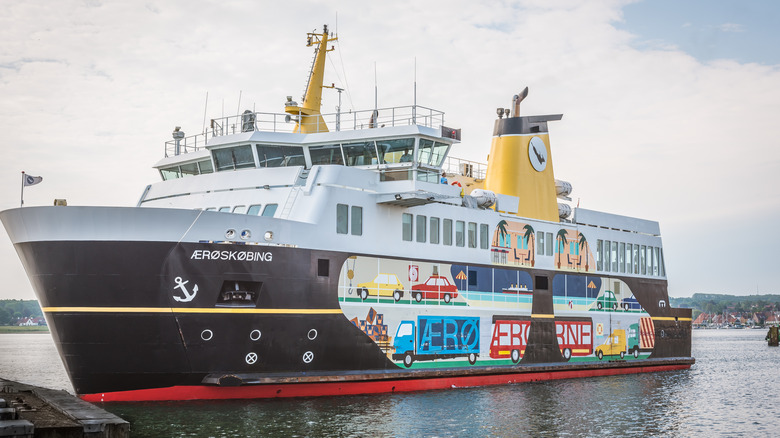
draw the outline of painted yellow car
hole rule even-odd
[[[396,302],[400,300],[404,294],[404,287],[395,274],[379,273],[373,281],[358,284],[358,291],[362,300],[366,300],[369,295],[393,297]]]
[[[615,329],[610,335],[604,342],[604,343],[596,347],[595,352],[599,360],[602,360],[603,356],[610,356],[619,355],[620,358],[623,359],[627,349],[626,336],[625,330],[621,329]]]

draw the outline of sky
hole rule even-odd
[[[574,201],[584,208],[660,221],[670,295],[680,297],[698,292],[739,294],[780,293],[774,267],[780,238],[772,222],[780,213],[780,147],[780,56],[779,3],[772,1],[651,0],[399,1],[387,2],[343,1],[143,1],[4,0],[0,6],[0,210],[20,207],[21,172],[43,177],[43,183],[24,189],[25,206],[51,205],[55,198],[66,198],[69,205],[135,206],[146,185],[161,179],[152,166],[163,157],[164,145],[177,125],[188,135],[203,132],[204,112],[210,118],[236,114],[246,109],[281,113],[287,95],[301,100],[313,52],[305,46],[306,33],[327,25],[340,36],[326,68],[325,81],[346,89],[342,110],[373,108],[375,77],[379,107],[412,105],[416,78],[418,104],[446,112],[445,125],[462,128],[462,143],[454,147],[450,155],[485,163],[497,107],[510,107],[512,96],[528,85],[530,92],[520,108],[523,115],[563,113],[563,120],[549,123],[556,178],[572,182]],[[0,299],[34,299],[33,291],[5,230],[0,231]],[[335,91],[324,89],[322,112],[334,112],[338,101]]]

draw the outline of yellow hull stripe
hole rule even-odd
[[[555,315],[551,314],[532,314],[531,317],[534,318],[555,318]]]
[[[205,313],[220,314],[342,314],[342,309],[267,309],[245,308],[171,308],[149,307],[45,307],[41,309],[47,313],[197,313],[201,314]]]
[[[651,317],[652,320],[657,321],[675,321],[675,317]],[[677,317],[677,321],[692,321],[692,318]]]

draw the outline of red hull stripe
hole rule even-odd
[[[196,400],[254,399],[264,398],[351,395],[445,389],[463,387],[473,387],[537,381],[666,371],[689,369],[689,364],[673,365],[562,371],[471,376],[448,377],[444,378],[394,380],[384,381],[331,382],[252,385],[232,387],[204,386],[176,386],[172,387],[80,395],[86,401],[95,402],[163,401]]]

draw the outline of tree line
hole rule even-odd
[[[10,325],[14,322],[22,318],[28,317],[29,318],[40,317],[44,316],[37,300],[21,300],[5,299],[0,301],[0,325]]]
[[[719,314],[725,312],[750,312],[773,311],[780,311],[780,295],[770,294],[741,296],[725,294],[695,293],[691,297],[675,298],[670,296],[670,304],[674,307],[681,307],[694,309],[694,317],[701,312],[712,314]]]

